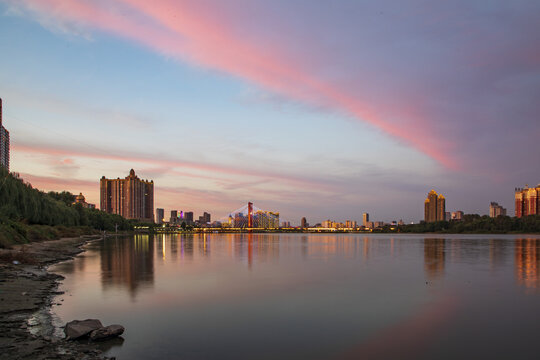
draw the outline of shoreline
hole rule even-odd
[[[14,246],[12,250],[0,249],[0,359],[80,359],[97,360],[110,359],[105,357],[95,344],[72,341],[68,341],[55,335],[55,331],[51,310],[55,296],[63,294],[58,289],[60,283],[64,278],[48,271],[48,266],[53,264],[72,259],[78,254],[85,251],[82,247],[86,244],[104,238],[100,235],[95,235],[46,241]]]

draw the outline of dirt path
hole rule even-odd
[[[47,272],[46,266],[61,261],[70,259],[82,251],[81,246],[97,237],[71,238],[30,244],[18,246],[11,250],[0,250],[0,359],[107,359],[94,345],[75,342],[69,342],[55,336],[50,311],[52,298],[57,294],[58,282],[64,278]]]

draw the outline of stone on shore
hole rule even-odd
[[[66,339],[71,340],[79,338],[87,335],[93,331],[104,327],[99,320],[95,319],[87,319],[85,320],[74,320],[67,323],[64,329],[64,333],[66,334]]]
[[[94,341],[96,341],[105,340],[109,338],[118,336],[122,334],[123,334],[124,330],[125,330],[123,326],[119,325],[108,325],[110,326],[103,327],[95,330],[90,333],[90,339]]]

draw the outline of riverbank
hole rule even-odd
[[[50,311],[53,299],[57,295],[61,294],[58,290],[58,284],[64,277],[47,272],[47,265],[71,259],[78,254],[83,251],[82,246],[88,242],[102,238],[99,236],[82,236],[14,246],[11,250],[0,249],[0,359],[86,359],[90,360],[107,359],[94,344],[86,344],[65,340],[54,335],[54,328]]]

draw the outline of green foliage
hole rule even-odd
[[[461,221],[457,220],[432,222],[430,223],[422,222],[419,224],[404,225],[399,227],[400,232],[424,233],[428,232],[449,233],[536,233],[540,233],[540,215],[532,215],[520,218],[505,216],[500,216],[493,218],[486,216],[482,216],[475,214],[466,214]]]
[[[75,195],[69,192],[65,191],[61,192],[62,193],[51,191],[47,193],[49,194],[48,195],[56,200],[61,201],[67,205],[71,205],[75,200]]]
[[[50,225],[50,226],[59,225],[74,226],[79,225],[80,220],[79,215],[74,208],[68,206],[63,202],[52,197],[36,189],[33,189],[31,185],[25,183],[20,179],[15,177],[7,172],[4,168],[0,168],[0,220],[22,221],[29,224]]]
[[[94,233],[98,230],[115,231],[118,224],[118,231],[130,231],[137,222],[132,220],[128,220],[118,215],[105,213],[99,210],[83,208],[81,204],[72,205],[75,196],[68,192],[53,192],[45,193],[34,188],[29,184],[7,172],[4,168],[0,167],[0,247],[5,247],[13,244],[54,239],[61,237],[71,237]]]

